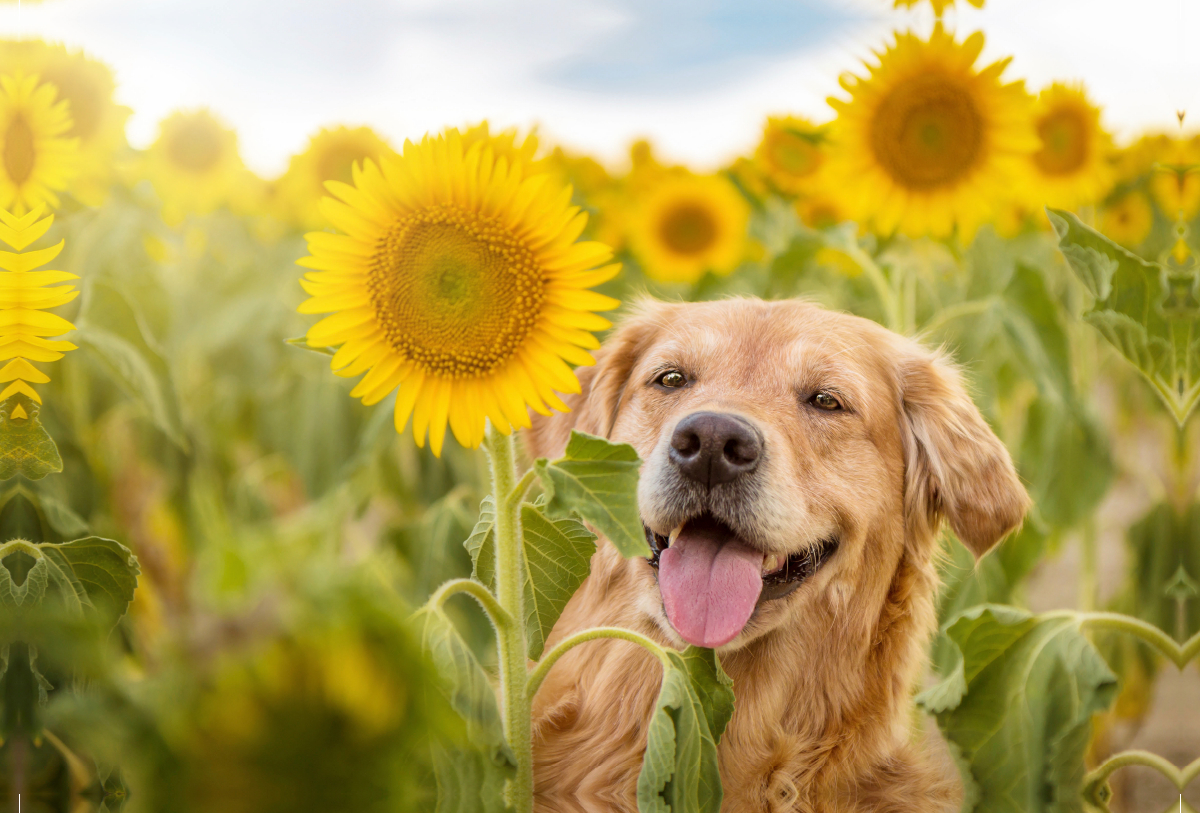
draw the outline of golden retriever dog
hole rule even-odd
[[[937,537],[942,518],[978,557],[1021,522],[1029,502],[1008,454],[971,401],[955,368],[939,355],[868,320],[829,311],[804,301],[732,300],[691,304],[642,303],[597,354],[597,365],[579,370],[582,392],[571,399],[572,412],[537,420],[527,437],[532,456],[559,456],[572,428],[631,444],[644,460],[637,499],[654,558],[625,560],[601,538],[590,573],[555,625],[548,647],[575,631],[602,625],[630,628],[678,649],[690,644],[716,648],[737,694],[733,717],[718,747],[726,813],[890,811],[920,813],[955,810],[960,792],[956,778],[914,743],[912,697],[934,629]],[[636,811],[636,784],[662,671],[657,659],[632,642],[604,640],[578,645],[557,663],[534,700],[536,808],[540,811]]]

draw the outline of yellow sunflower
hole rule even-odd
[[[824,158],[827,128],[815,125],[805,119],[789,116],[785,117],[769,117],[763,131],[762,138],[755,151],[754,158],[773,187],[782,194],[796,196],[811,190]]]
[[[80,51],[70,52],[64,45],[50,45],[40,40],[5,42],[0,50],[0,73],[18,70],[37,75],[41,82],[53,86],[59,100],[67,100],[72,125],[65,135],[79,139],[79,174],[71,183],[70,191],[74,197],[87,205],[95,206],[103,201],[113,175],[114,156],[125,144],[125,123],[132,110],[114,102],[115,85],[111,69],[103,63],[90,58]]]
[[[1200,138],[1172,139],[1164,143],[1160,142],[1161,148],[1152,167],[1150,178],[1150,193],[1164,215],[1172,219],[1192,220],[1200,211]]]
[[[939,18],[943,16],[946,7],[955,5],[955,0],[929,0],[929,4],[933,9],[935,16]],[[912,8],[923,0],[894,0],[893,8],[902,8],[900,7]],[[985,0],[966,0],[969,4],[979,9],[983,8]]]
[[[50,339],[75,329],[73,323],[45,311],[74,300],[79,294],[73,285],[54,285],[78,277],[70,273],[54,270],[34,270],[58,257],[64,245],[62,241],[46,249],[25,251],[27,247],[46,233],[53,221],[53,216],[42,217],[40,208],[19,217],[0,208],[0,240],[12,248],[13,252],[0,252],[0,314],[0,361],[5,363],[0,370],[0,403],[19,393],[41,405],[41,398],[31,385],[49,382],[49,377],[30,362],[51,362],[61,358],[65,352],[76,348],[71,342]],[[19,403],[10,416],[15,419],[28,417]]]
[[[153,185],[163,204],[162,217],[168,224],[177,225],[189,214],[207,214],[236,198],[246,183],[247,175],[238,152],[236,134],[206,109],[189,112],[174,112],[160,123],[159,136],[144,155],[144,173]]]
[[[285,214],[306,228],[315,229],[324,227],[324,220],[320,212],[320,202],[325,194],[325,182],[332,180],[348,183],[352,178],[352,165],[369,158],[377,162],[384,154],[393,154],[392,148],[368,126],[350,128],[342,126],[335,129],[325,128],[311,138],[306,149],[291,158],[287,171],[276,184],[274,197],[288,210]]]
[[[743,258],[746,247],[746,233],[750,211],[747,202],[730,181],[719,175],[701,176],[690,174],[666,174],[643,196],[630,225],[629,245],[649,278],[664,282],[696,282],[707,270],[723,275],[732,272]]]
[[[542,168],[540,161],[534,159],[539,147],[539,141],[534,133],[529,133],[520,141],[517,128],[509,128],[492,136],[487,120],[464,130],[461,135],[464,149],[468,150],[477,143],[488,144],[497,158],[504,157],[509,163],[520,162],[529,171]]]
[[[913,236],[949,236],[956,228],[965,243],[1028,173],[1028,156],[1039,146],[1030,119],[1030,99],[1021,82],[1001,83],[1007,58],[978,71],[974,66],[985,41],[978,31],[959,45],[938,23],[927,42],[911,34],[897,34],[895,44],[882,54],[866,79],[846,74],[841,83],[850,94],[850,100],[829,99],[838,114],[833,136],[836,146],[830,153],[823,182],[857,221],[871,223],[884,234],[898,230]]]
[[[1132,190],[1118,197],[1104,206],[1100,219],[1100,231],[1115,242],[1130,248],[1140,245],[1148,236],[1152,228],[1154,220],[1153,207],[1144,192]]]
[[[814,229],[823,229],[835,226],[851,219],[840,205],[827,195],[814,195],[797,200],[794,205],[794,209],[803,224]]]
[[[301,313],[332,313],[309,329],[306,340],[313,347],[340,346],[331,364],[337,374],[350,377],[366,373],[351,394],[373,405],[399,387],[394,414],[397,431],[403,432],[411,416],[418,446],[428,437],[433,454],[441,454],[447,423],[460,444],[474,448],[483,440],[486,418],[502,433],[529,424],[528,407],[542,414],[568,409],[556,393],[579,392],[579,384],[570,366],[594,363],[587,351],[599,346],[591,332],[606,329],[610,323],[592,312],[615,308],[619,302],[588,290],[619,272],[606,244],[575,241],[586,225],[587,215],[570,204],[571,189],[554,183],[548,174],[529,173],[524,163],[500,156],[491,137],[467,147],[463,135],[453,128],[443,135],[404,145],[403,154],[354,169],[353,185],[330,181],[322,212],[340,233],[308,233],[310,255],[299,262],[310,270],[301,283],[312,297],[300,306]]]
[[[1039,149],[1031,155],[1035,196],[1040,205],[1071,209],[1095,203],[1106,195],[1114,183],[1114,173],[1108,159],[1111,148],[1111,137],[1100,125],[1100,109],[1092,104],[1082,88],[1056,83],[1041,91],[1037,100],[1033,121],[1040,143]]]
[[[67,135],[72,126],[66,100],[57,100],[54,86],[39,83],[38,76],[18,72],[0,77],[0,207],[21,214],[42,205],[58,206],[57,193],[65,189],[78,173],[79,139]]]

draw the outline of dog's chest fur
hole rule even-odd
[[[885,601],[883,615],[859,631],[842,628],[836,637],[825,634],[836,619],[817,619],[791,641],[772,636],[722,658],[737,695],[734,715],[719,745],[725,813],[867,813],[933,813],[957,809],[957,788],[943,767],[924,764],[908,746],[911,678],[933,614],[928,602],[913,604],[913,584],[894,584],[890,592],[902,591],[895,602]],[[634,643],[612,640],[583,643],[560,660],[536,697],[534,711],[536,805],[537,811],[636,811],[636,783],[645,747],[647,726],[660,685],[661,669],[657,660]],[[577,630],[600,625],[631,627],[666,644],[664,636],[633,608],[634,589],[624,563],[609,549],[602,548],[593,559],[593,572],[567,608],[554,631],[550,644]],[[903,562],[892,582],[926,578]]]

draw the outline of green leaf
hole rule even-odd
[[[32,567],[27,570],[21,583],[17,584],[8,568],[2,562],[4,548],[10,547],[6,545],[0,551],[0,605],[14,608],[31,607],[38,605],[43,599],[48,581],[48,566],[43,558],[38,558]],[[20,540],[24,545],[12,547],[12,552],[20,551],[29,555],[28,551],[20,549],[24,547],[32,548],[33,546]]]
[[[37,546],[51,566],[52,574],[55,568],[62,574],[61,578],[83,593],[108,626],[114,625],[125,613],[136,589],[140,569],[136,558],[129,549],[114,540],[90,536],[60,544],[49,544]]]
[[[49,474],[62,471],[62,462],[57,446],[39,421],[40,406],[19,394],[8,399],[0,407],[0,480],[7,480],[19,474],[29,480],[38,480]],[[25,411],[28,417],[14,419],[10,416],[19,404]]]
[[[534,464],[547,498],[545,509],[547,516],[562,517],[575,514],[598,530],[627,558],[650,555],[638,509],[636,491],[641,461],[631,445],[612,443],[602,438],[572,430],[563,458],[553,461],[540,459]]]
[[[589,573],[591,556],[594,552],[596,536],[577,520],[570,517],[553,519],[542,513],[540,505],[525,503],[520,507],[524,542],[522,561],[522,580],[524,587],[525,622],[528,645],[528,657],[535,660],[541,658],[546,640],[568,601]],[[464,543],[473,561],[473,577],[495,591],[494,500],[490,494],[481,502],[480,517],[470,537]]]
[[[536,660],[541,657],[545,641],[569,600],[588,575],[596,538],[580,521],[570,517],[553,519],[543,514],[536,506],[526,503],[521,508],[522,527],[524,537],[523,576],[525,599],[526,627],[530,658]]]
[[[483,750],[489,765],[510,772],[515,766],[515,759],[505,738],[494,688],[483,669],[450,620],[441,609],[426,605],[414,615],[413,619],[419,632],[422,648],[435,668],[438,687],[465,723],[468,740]]]
[[[177,408],[170,386],[167,368],[161,358],[150,359],[134,345],[120,336],[94,325],[84,325],[76,332],[74,339],[81,346],[93,352],[100,363],[127,394],[141,402],[151,420],[180,448],[186,450],[187,446]]]
[[[1111,670],[1081,631],[1078,618],[1065,612],[1036,617],[1015,608],[985,604],[965,611],[944,630],[957,649],[957,663],[941,683],[917,696],[918,703],[935,715],[945,736],[957,746],[967,781],[979,787],[978,813],[1082,813],[1081,791],[1084,771],[1084,759],[1093,714],[1108,708],[1116,696],[1117,682]]]
[[[506,803],[504,795],[504,784],[512,773],[494,765],[480,750],[468,747],[457,747],[434,741],[432,745],[434,772],[437,785],[437,800],[436,813],[502,813],[511,809]]]
[[[471,558],[473,578],[488,586],[490,590],[495,591],[495,558],[494,545],[495,499],[490,493],[481,500],[479,516],[470,535],[463,543]]]
[[[1083,317],[1143,374],[1160,396],[1181,426],[1200,398],[1200,264],[1169,268],[1141,259],[1085,225],[1074,215],[1063,211],[1047,210],[1059,239],[1060,251],[1096,301]]]
[[[290,338],[284,340],[286,344],[295,347],[317,353],[322,355],[333,356],[336,352],[334,348],[326,347],[315,347],[308,344],[306,337],[302,336],[298,337]]]
[[[1184,592],[1185,612],[1179,617],[1178,597],[1168,588],[1174,584],[1181,588],[1200,575],[1200,502],[1193,502],[1179,511],[1170,503],[1164,502],[1155,506],[1128,529],[1126,539],[1128,581],[1114,608],[1126,612],[1162,629],[1171,631],[1183,639],[1200,630],[1200,602],[1188,599]]]
[[[691,813],[720,813],[722,794],[717,758],[717,744],[732,714],[734,700],[731,682],[721,668],[714,650],[690,647],[682,653],[668,651],[669,666],[664,668],[663,682],[648,729],[647,747],[637,785],[638,808],[641,813],[667,813],[672,810]]]
[[[96,537],[86,537],[66,543],[35,545],[19,539],[0,545],[0,563],[11,555],[22,554],[34,558],[34,564],[27,572],[21,585],[16,585],[10,577],[8,568],[0,565],[0,604],[31,606],[41,602],[50,586],[70,613],[78,615],[95,614],[106,628],[111,628],[125,612],[133,596],[140,571],[136,558],[128,548],[112,540]]]

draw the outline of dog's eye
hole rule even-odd
[[[686,376],[682,373],[676,370],[672,370],[664,373],[657,379],[657,383],[666,388],[679,388],[685,386],[687,382]]]
[[[812,396],[809,402],[820,409],[827,411],[833,411],[843,409],[840,401],[833,395],[827,392],[821,391]]]

